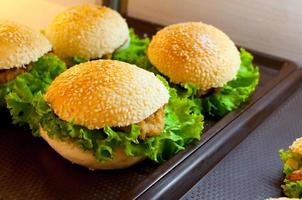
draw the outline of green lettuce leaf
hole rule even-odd
[[[302,165],[301,156],[291,151],[290,150],[286,151],[282,149],[280,150],[279,151],[279,155],[284,165],[283,173],[287,176],[293,172],[295,170],[296,170]]]
[[[75,56],[71,58],[72,62],[74,65],[86,62],[89,60],[87,59],[79,56]]]
[[[240,49],[241,65],[238,73],[235,79],[229,82],[223,87],[214,93],[207,97],[203,98],[202,102],[202,106],[203,112],[206,116],[213,117],[223,117],[228,113],[238,108],[242,103],[246,101],[251,94],[256,88],[259,82],[260,75],[258,67],[253,66],[252,62],[253,56],[244,49]]]
[[[136,65],[137,66],[147,70],[156,73],[154,74],[159,74],[159,73],[156,69],[150,62],[146,54],[147,48],[150,42],[150,39],[146,37],[145,38],[141,38],[137,35],[135,33],[133,29],[129,29],[130,37],[130,43],[128,48],[114,52],[112,55],[112,59],[121,61]]]
[[[12,114],[13,123],[22,125],[27,124],[34,130],[34,134],[37,135],[37,131],[36,129],[39,122],[37,111],[33,105],[33,104],[37,104],[38,107],[40,102],[36,102],[35,94],[39,93],[44,93],[49,85],[55,78],[59,74],[66,70],[65,63],[55,56],[48,54],[50,55],[45,55],[39,58],[37,62],[33,63],[32,68],[29,72],[23,74],[18,76],[15,80],[10,82],[10,88],[11,92],[6,96],[7,106],[10,110],[11,116]]]
[[[4,84],[0,85],[0,107],[5,107],[6,105],[5,96],[9,93],[10,89],[10,85],[12,84],[8,83],[6,84]]]
[[[300,181],[290,181],[286,179],[285,178],[284,185],[281,186],[285,195],[291,198],[301,198],[302,196],[302,180]]]
[[[78,144],[82,149],[91,151],[99,161],[111,160],[114,156],[114,150],[118,147],[122,147],[127,155],[132,156],[146,156],[157,162],[163,162],[184,148],[194,140],[200,140],[203,124],[203,117],[200,111],[201,101],[178,96],[176,90],[170,87],[167,81],[162,77],[157,76],[165,85],[168,89],[171,97],[168,104],[165,107],[165,117],[164,115],[165,126],[163,131],[160,136],[150,137],[142,141],[139,140],[140,126],[133,124],[129,132],[124,132],[108,127],[98,130],[90,130],[84,127],[76,125],[71,122],[67,122],[60,119],[56,116],[52,110],[44,100],[43,95],[50,82],[48,80],[46,85],[41,83],[36,86],[41,88],[32,88],[32,78],[30,75],[21,75],[7,98],[8,104],[15,123],[23,124],[27,123],[33,131],[33,135],[39,136],[39,130],[40,126],[48,133],[50,137],[56,138],[62,140],[72,141]]]
[[[163,132],[160,136],[148,138],[146,142],[151,149],[147,152],[147,156],[153,160],[160,162],[165,160],[186,147],[190,143],[194,140],[200,140],[201,134],[202,129],[203,131],[203,116],[200,111],[201,104],[200,99],[195,98],[191,99],[186,97],[180,97],[178,94],[176,89],[169,86],[169,84],[162,76],[156,75],[165,85],[169,90],[170,97],[169,102],[166,106],[165,111],[165,128]]]

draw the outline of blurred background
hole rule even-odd
[[[34,28],[39,29],[45,27],[57,13],[63,10],[67,7],[82,4],[102,4],[102,0],[0,0],[0,19],[8,19],[20,22],[28,25]]]
[[[122,0],[118,1],[100,0],[9,0],[11,1],[0,0],[0,18],[18,21],[37,29],[45,27],[50,21],[52,17],[69,6],[84,4],[104,4],[113,6],[128,16],[164,25],[180,22],[189,21],[202,21],[213,25],[221,29],[229,35],[238,45],[270,54],[290,59],[302,65],[302,1],[298,0],[264,0],[227,0],[164,0]]]

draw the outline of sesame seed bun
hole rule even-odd
[[[106,54],[113,53],[118,48],[126,44],[129,39],[129,33],[127,24],[120,14],[113,10],[104,6],[100,7],[89,5],[80,5],[82,6],[71,7],[54,18],[50,25],[45,30],[45,36],[49,39],[53,46],[54,53],[63,58],[78,56],[88,59],[100,58]]]
[[[297,138],[289,148],[292,152],[302,155],[302,136],[301,138]]]
[[[151,62],[160,72],[169,77],[172,82],[177,83],[190,83],[196,85],[200,90],[205,91],[212,88],[221,87],[229,81],[235,78],[240,66],[240,56],[239,52],[234,44],[227,35],[215,27],[199,22],[187,22],[168,26],[159,31],[152,39],[147,52],[149,58]]]
[[[119,169],[126,168],[137,163],[138,162],[144,159],[144,157],[137,157],[127,156],[121,148],[118,148],[114,153],[114,157],[112,160],[101,162],[97,161],[91,151],[85,151],[75,144],[69,141],[63,141],[54,138],[50,138],[47,133],[44,129],[40,128],[40,134],[43,139],[58,153],[63,157],[73,163],[81,165],[86,167],[92,170],[97,169]]]
[[[31,62],[37,61],[40,57],[46,53],[51,50],[51,46],[48,40],[41,33],[21,24],[15,22],[0,20],[0,70],[6,69],[17,68],[23,68]]]
[[[160,80],[152,73],[127,63],[111,60],[96,60],[77,65],[67,70],[61,74],[53,81],[44,97],[46,101],[60,119],[74,123],[78,125],[84,126],[90,129],[99,129],[106,126],[115,127],[122,127],[137,123],[142,121],[154,113],[168,102],[169,98],[169,94],[166,88]]]

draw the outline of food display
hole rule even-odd
[[[160,30],[151,40],[146,37],[140,38],[133,29],[129,29],[127,23],[117,12],[105,7],[86,5],[70,8],[55,17],[51,23],[42,31],[45,36],[38,32],[32,45],[24,46],[25,52],[35,52],[24,57],[28,60],[17,61],[19,55],[9,54],[7,58],[15,62],[2,64],[5,70],[13,68],[21,68],[30,63],[30,71],[22,71],[15,80],[10,78],[8,90],[3,94],[14,124],[29,126],[34,136],[42,138],[59,154],[71,162],[92,169],[119,169],[129,167],[145,159],[160,163],[166,161],[195,142],[202,140],[204,120],[223,117],[228,113],[235,110],[251,96],[259,82],[259,69],[252,64],[253,56],[244,49],[238,50],[232,40],[219,29],[201,22],[190,22],[171,25]],[[33,49],[35,44],[41,45],[43,49]],[[20,37],[12,40],[19,41]],[[0,41],[4,40],[1,34]]]
[[[271,171],[272,176],[261,176],[265,171],[261,162],[261,167],[252,165],[244,168],[236,163],[246,163],[234,155],[247,154],[251,155],[260,154],[247,148],[234,150],[237,154],[229,153],[238,145],[268,117],[299,86],[301,73],[292,62],[287,60],[237,46],[230,36],[218,28],[204,21],[187,21],[163,26],[135,19],[104,6],[90,5],[80,5],[70,7],[55,15],[48,25],[36,31],[23,23],[0,19],[0,117],[5,118],[1,132],[7,132],[1,136],[8,140],[2,140],[3,148],[13,153],[7,155],[7,166],[2,162],[4,174],[8,174],[1,187],[15,184],[6,181],[21,179],[30,171],[32,179],[28,179],[19,185],[37,185],[45,177],[40,194],[38,187],[33,189],[41,197],[50,190],[49,197],[68,199],[82,198],[95,199],[106,197],[113,199],[122,197],[126,199],[139,198],[145,199],[164,198],[168,195],[176,199],[187,191],[203,177],[214,177],[214,180],[206,180],[204,185],[220,184],[219,189],[225,187],[225,179],[235,171],[236,177],[255,176],[248,184],[243,184],[238,195],[254,196],[254,191],[245,185],[268,184],[260,188],[258,197],[274,200],[302,199],[302,138],[297,138],[287,150],[279,150],[279,159],[276,151],[294,137],[280,138],[284,143],[271,142],[276,149],[268,148],[264,156],[272,158],[271,153],[275,162],[279,162],[279,167]],[[219,167],[219,177],[225,177],[216,183],[216,174],[211,171],[218,162],[226,163],[231,168]],[[265,135],[244,140],[252,142],[261,140],[267,142]],[[200,181],[191,191],[195,194],[203,192],[199,184],[204,183]],[[26,169],[14,174],[19,163],[26,163]],[[238,184],[244,181],[232,177]],[[10,197],[10,188],[4,188],[8,195]],[[41,168],[41,172],[35,172],[36,167]],[[276,166],[268,162],[266,167]],[[237,175],[237,167],[243,169]],[[262,169],[250,172],[250,168]],[[237,191],[236,183],[231,187]],[[227,155],[235,160],[228,158],[221,160]],[[107,193],[99,196],[93,196],[100,193]],[[270,192],[277,189],[276,193]]]

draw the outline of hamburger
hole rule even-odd
[[[238,107],[241,103],[245,101],[248,97],[255,89],[259,81],[259,73],[258,68],[254,67],[252,63],[253,56],[243,49],[239,52],[232,40],[224,33],[220,30],[210,25],[200,22],[188,22],[168,26],[159,31],[152,39],[147,49],[147,55],[151,63],[158,71],[181,89],[191,87],[195,88],[196,96],[202,97],[202,105],[204,114],[211,117],[221,117]]]
[[[51,45],[45,37],[41,33],[21,24],[11,21],[1,20],[0,23],[0,74],[0,105],[3,106],[5,105],[5,96],[9,91],[11,82],[15,80],[17,76],[25,73],[30,71],[38,60],[51,50]]]
[[[173,83],[180,84],[190,83],[195,85],[201,94],[207,93],[210,89],[222,87],[229,81],[234,79],[240,67],[240,54],[235,45],[226,34],[214,27],[200,22],[191,22],[187,23],[176,24],[168,26],[161,30],[153,37],[148,49],[148,56],[152,64],[163,74],[168,77]]]
[[[126,47],[129,43],[129,33],[127,24],[118,12],[104,6],[100,7],[91,5],[82,5],[69,8],[58,15],[54,19],[44,31],[45,35],[49,40],[53,46],[54,53],[71,65],[87,61],[104,57],[109,58],[112,53],[118,49]]]
[[[282,149],[280,151],[280,157],[283,162],[284,166],[283,173],[284,171],[285,177],[284,182],[282,186],[283,191],[286,196],[294,198],[302,198],[302,138],[297,138],[289,148],[287,151],[286,151]]]
[[[13,102],[32,102],[25,108],[33,110],[31,114],[34,120],[27,121],[36,136],[41,136],[52,148],[69,161],[86,167],[90,169],[118,169],[128,167],[146,158],[159,162],[163,162],[187,146],[191,142],[200,138],[203,127],[203,118],[200,112],[200,104],[188,98],[179,97],[174,89],[170,87],[165,79],[152,73],[133,65],[118,61],[108,60],[97,60],[83,63],[75,66],[62,73],[53,81],[45,92],[36,93],[34,97],[24,97],[18,94],[18,86],[10,93],[13,97],[10,102],[11,107],[14,111],[13,115],[18,118],[19,112],[26,110]],[[29,88],[31,83],[24,80],[24,87]]]

